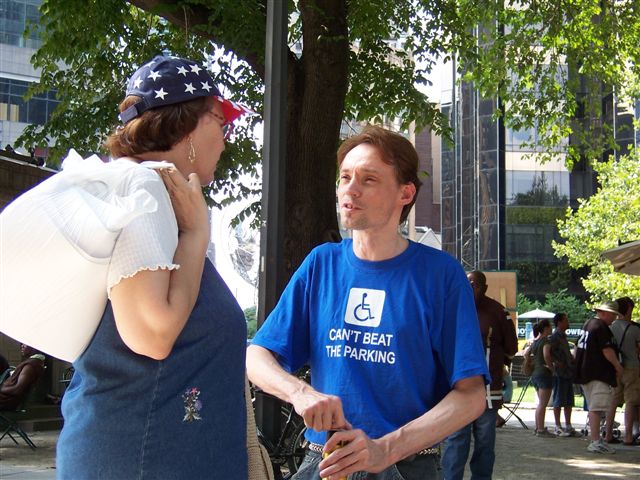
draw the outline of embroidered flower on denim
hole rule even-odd
[[[182,397],[184,401],[185,413],[183,420],[185,422],[189,422],[197,420],[202,420],[202,417],[200,415],[200,411],[202,408],[202,403],[199,399],[200,393],[200,389],[193,387],[186,390]]]

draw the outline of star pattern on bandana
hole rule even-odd
[[[151,71],[148,77],[148,78],[152,78],[155,81],[162,76],[159,72]]]
[[[210,91],[212,87],[209,85],[208,81],[206,82],[201,82],[202,87],[201,88],[202,90],[206,90],[208,92]]]
[[[192,94],[194,93],[196,89],[194,88],[192,83],[188,83],[187,85],[185,82],[185,92]]]
[[[187,71],[184,66],[181,66],[177,67],[178,74],[180,74],[186,77],[188,72]]]
[[[168,93],[164,91],[164,88],[162,87],[161,86],[160,90],[154,90],[154,91],[156,94],[155,98],[160,98],[163,100],[166,95],[168,95]]]

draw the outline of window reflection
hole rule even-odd
[[[21,47],[38,48],[41,44],[37,28],[32,28],[27,38],[23,37],[27,25],[38,25],[40,17],[38,9],[42,0],[0,0],[0,43]]]
[[[45,123],[59,103],[55,98],[55,92],[51,92],[39,94],[27,102],[22,99],[30,83],[22,81],[10,79],[0,79],[0,120],[15,122],[31,123],[41,125]]]

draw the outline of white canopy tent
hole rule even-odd
[[[550,312],[539,309],[534,309],[534,310],[518,315],[518,319],[531,319],[552,318],[555,316],[555,313]]]

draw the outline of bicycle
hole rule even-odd
[[[259,441],[266,448],[272,464],[276,480],[288,480],[296,473],[304,458],[308,442],[305,437],[306,427],[302,418],[297,413],[291,404],[282,403],[280,410],[281,427],[279,436],[275,443],[264,435],[258,425],[257,432]],[[302,368],[296,375],[307,382],[310,377],[309,368]],[[254,403],[256,393],[273,398],[273,396],[252,386],[251,390]]]

